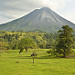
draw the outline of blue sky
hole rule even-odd
[[[75,0],[0,0],[0,24],[3,23],[5,23],[13,20],[23,16],[27,14],[35,9],[43,7],[49,7],[50,8],[61,16],[70,21],[74,23],[75,23]]]

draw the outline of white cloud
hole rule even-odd
[[[75,10],[71,10],[73,11],[68,11],[64,13],[63,17],[64,17],[68,20],[74,23],[75,23]]]
[[[56,10],[60,8],[61,6],[61,9],[65,7],[67,0],[62,0],[64,1],[58,0],[46,0],[48,1],[44,0],[46,1],[42,0],[43,4],[51,8],[52,9]]]

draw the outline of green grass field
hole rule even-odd
[[[6,52],[2,51],[1,53],[0,60],[0,75],[75,75],[75,58],[54,58],[49,56],[46,52],[47,51],[46,49],[42,49],[42,50],[30,50],[26,53],[25,51],[21,53],[21,55],[18,54],[19,50],[14,50],[4,51]],[[31,54],[35,51],[37,51],[35,52],[39,55],[35,58],[35,62],[33,65],[33,60],[31,56]],[[74,53],[73,54],[74,56]]]

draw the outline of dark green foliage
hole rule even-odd
[[[12,39],[12,35],[8,34],[10,35],[6,34],[5,33],[4,38],[5,40],[11,43]]]
[[[30,55],[33,56],[37,56],[38,54],[34,52]]]
[[[74,50],[75,48],[75,32],[73,32],[73,45],[72,46]]]
[[[59,35],[57,33],[44,33],[39,31],[35,31],[35,32],[24,32],[24,31],[18,31],[18,32],[7,32],[7,31],[0,31],[0,41],[2,41],[8,44],[8,49],[12,49],[15,50],[18,49],[18,44],[21,39],[25,38],[25,37],[32,38],[33,40],[34,41],[36,46],[34,46],[33,48],[35,47],[35,48],[41,48],[41,49],[50,49],[50,48],[53,48],[57,43],[58,42],[57,36]],[[74,42],[72,46],[73,48],[75,48],[75,40],[73,40]],[[74,39],[74,36],[73,36],[73,39]],[[31,48],[32,48],[32,47]]]
[[[8,44],[6,42],[2,41],[0,41],[0,50],[7,50],[8,48]]]
[[[26,37],[22,39],[21,39],[18,46],[20,50],[21,53],[23,50],[24,49],[26,49],[26,53],[29,47],[30,48],[34,48],[35,44],[35,43],[32,38]]]
[[[53,45],[54,47],[56,43],[56,39],[58,34],[54,33],[53,34],[51,33],[47,34],[49,33],[45,33],[43,37],[43,39],[46,39],[47,41],[46,48],[49,49],[53,47]]]
[[[62,30],[59,30],[58,32],[59,34],[58,39],[58,43],[55,48],[56,48],[55,51],[57,54],[63,54],[63,57],[66,57],[66,55],[70,54],[72,50],[71,48],[72,48],[73,39],[72,38],[73,35],[72,34],[73,31],[72,28],[71,28],[67,25],[63,26],[62,25]]]
[[[51,52],[51,50],[47,51],[48,54],[52,53]]]

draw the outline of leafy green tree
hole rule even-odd
[[[36,44],[33,40],[32,38],[26,37],[22,39],[21,39],[18,46],[19,46],[20,51],[18,52],[20,53],[24,50],[22,49],[26,49],[26,53],[28,50],[28,48],[34,48],[32,47],[36,45]]]
[[[9,45],[10,49],[14,49],[12,50],[18,49],[18,41],[19,43],[18,39],[16,40],[15,38]]]
[[[73,45],[72,46],[74,50],[75,48],[75,30],[73,33]]]
[[[58,33],[59,33],[58,40],[58,44],[56,46],[55,53],[60,54],[62,54],[65,59],[66,55],[70,54],[72,50],[71,48],[72,48],[73,39],[72,38],[73,35],[72,34],[73,31],[72,28],[71,28],[67,25],[61,27],[62,29],[63,30],[59,30]]]
[[[6,34],[4,35],[4,39],[8,41],[10,44],[12,41],[12,35],[8,34],[10,35]]]
[[[8,44],[6,42],[0,41],[0,50],[7,50]]]

